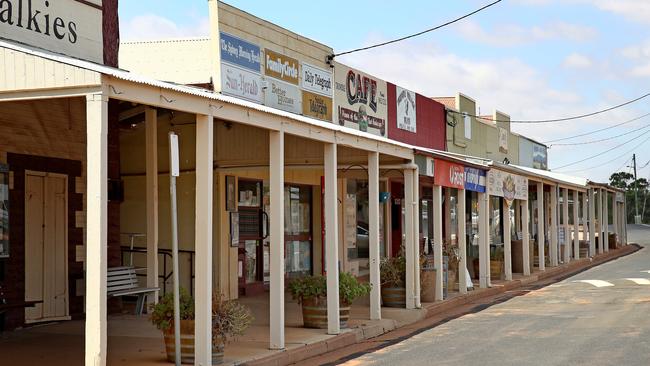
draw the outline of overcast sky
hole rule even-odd
[[[650,92],[650,0],[507,0],[468,19],[438,31],[398,44],[342,57],[340,61],[427,96],[451,96],[460,91],[476,100],[482,114],[491,114],[494,108],[507,113],[514,119],[543,119],[565,117],[605,108]],[[226,2],[255,15],[330,46],[337,52],[399,37],[434,26],[479,8],[492,0],[422,1],[389,1],[371,0],[315,2],[303,1],[231,1]],[[121,40],[152,39],[208,35],[207,0],[139,0],[120,2]],[[558,171],[602,181],[636,152],[640,166],[650,160],[650,140],[638,147],[650,134],[641,136],[650,124],[650,116],[614,129],[572,140],[576,142],[597,140],[631,132],[619,138],[594,144],[574,146],[553,146],[549,158],[551,169],[597,154],[634,138],[638,138],[604,155]],[[650,98],[629,106],[597,117],[547,125],[514,125],[513,130],[542,142],[598,129],[650,113]],[[639,171],[639,175],[647,178],[650,174],[650,166]]]

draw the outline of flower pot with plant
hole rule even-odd
[[[289,290],[293,299],[298,301],[302,305],[303,321],[304,327],[308,328],[327,329],[327,281],[325,276],[307,276],[290,281]],[[361,283],[352,275],[348,273],[340,273],[339,278],[339,305],[340,327],[346,328],[350,313],[350,306],[355,299],[368,295],[370,291],[370,284],[366,283]]]
[[[497,280],[501,279],[503,273],[504,255],[504,251],[503,246],[499,246],[491,248],[490,253],[490,278],[493,280]]]
[[[213,295],[212,302],[212,364],[222,363],[226,342],[231,338],[243,335],[245,330],[249,327],[253,320],[250,310],[237,302],[224,300],[222,296]],[[180,309],[181,357],[181,363],[194,364],[194,323],[195,317],[194,300],[185,289],[181,288],[179,300]],[[174,308],[173,301],[173,294],[169,293],[162,297],[159,303],[152,306],[151,321],[155,326],[163,332],[167,356],[167,361],[175,362]]]
[[[380,265],[381,295],[383,306],[390,307],[402,308],[406,306],[406,289],[405,285],[406,281],[406,260],[401,251],[397,256],[389,258],[382,258]]]

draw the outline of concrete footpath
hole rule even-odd
[[[451,299],[434,303],[423,304],[422,309],[414,310],[414,316],[407,322],[386,322],[362,324],[339,335],[304,346],[271,354],[265,357],[243,363],[243,365],[269,365],[278,366],[295,364],[300,365],[312,365],[335,364],[399,342],[405,339],[464,315],[481,311],[491,306],[559,281],[595,266],[638,251],[642,248],[634,243],[621,248],[610,250],[591,259],[585,258],[555,267],[549,268],[542,272],[536,272],[529,276],[509,281],[499,281],[487,289],[477,289],[464,295],[458,295]]]

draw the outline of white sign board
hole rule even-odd
[[[397,86],[396,88],[397,120],[397,128],[411,132],[416,134],[416,97],[416,93]]]
[[[302,63],[302,79],[301,84],[303,89],[309,91],[328,97],[332,97],[332,93],[333,77],[331,72],[316,67],[306,63]]]
[[[499,151],[505,154],[509,153],[508,152],[508,130],[504,128],[500,127],[498,127],[499,139]]]
[[[245,70],[241,68],[224,63],[221,64],[222,93],[259,103],[263,101],[261,86],[262,82],[260,74]]]
[[[102,1],[98,0],[87,1],[67,0],[1,0],[0,5],[0,37],[12,40],[62,54],[98,63],[103,64]]]
[[[495,169],[490,169],[487,174],[487,190],[488,194],[493,196],[502,197],[507,201],[510,206],[513,200],[528,200],[528,178]]]
[[[282,110],[298,114],[302,114],[302,95],[298,86],[277,80],[273,78],[266,78],[265,83],[264,104],[271,107]]]
[[[169,133],[170,147],[170,175],[174,177],[179,177],[180,173],[179,162],[179,152],[178,135],[172,132]]]

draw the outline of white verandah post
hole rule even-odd
[[[157,132],[157,110],[147,106],[145,110],[146,150],[146,217],[147,223],[146,228],[147,264],[146,282],[148,288],[158,288],[158,242],[159,238],[158,229],[159,224],[158,213],[158,155]],[[156,303],[158,298],[158,290],[153,296],[148,296],[147,303]]]
[[[551,240],[549,248],[550,260],[550,266],[557,266],[558,264],[559,249],[558,236],[558,200],[557,193],[558,191],[556,186],[552,186],[550,192],[551,229],[550,227],[551,235]]]
[[[404,170],[404,206],[405,210],[404,225],[406,260],[406,309],[415,309],[415,281],[414,270],[416,260],[414,250],[413,220],[414,216],[413,209],[413,202],[414,194],[413,190],[414,186],[414,173],[412,169],[409,168]]]
[[[580,247],[579,232],[580,234],[579,225],[579,206],[580,204],[579,193],[576,189],[573,192],[573,222],[574,220],[573,235],[574,235],[573,242],[574,248],[573,255],[576,260],[580,258]]]
[[[607,190],[603,190],[604,195],[603,196],[603,206],[604,210],[603,215],[603,230],[604,236],[603,240],[604,246],[604,251],[607,252],[609,251],[609,216],[608,218],[609,212],[609,193]]]
[[[285,273],[284,256],[284,155],[284,131],[269,131],[269,137],[269,177],[270,185],[269,189],[270,197],[270,226],[269,230],[270,242],[270,281],[269,294],[270,302],[269,306],[270,316],[270,349],[285,349],[285,302],[284,297],[285,293],[284,282]]]
[[[370,320],[381,320],[381,300],[380,267],[379,218],[379,152],[370,152],[368,153],[369,205],[369,258],[371,291],[370,296]]]
[[[524,276],[528,276],[531,274],[530,251],[530,244],[529,221],[529,210],[528,201],[524,201],[520,201],[521,205],[521,215],[522,237],[522,250],[523,266]]]
[[[436,271],[435,286],[435,300],[438,301],[443,300],[443,261],[442,257],[443,235],[442,224],[443,226],[442,217],[442,186],[434,185],[432,189],[433,199],[433,226],[434,234],[433,232],[434,240],[434,267]]]
[[[563,255],[564,263],[569,263],[571,259],[571,235],[569,223],[569,212],[568,208],[569,204],[569,191],[567,188],[563,188],[562,193],[563,198],[562,207],[562,221],[564,233],[564,250]]]
[[[593,258],[596,254],[596,241],[595,237],[596,231],[596,220],[595,213],[596,193],[594,189],[589,189],[588,193],[589,227],[589,256]]]
[[[484,193],[478,193],[479,213],[479,275],[479,284],[481,288],[487,288],[489,285],[489,245],[488,206],[489,206],[488,202],[489,197],[487,193],[483,192]]]
[[[419,227],[420,221],[420,212],[419,205],[420,207],[419,188],[419,168],[414,163],[413,176],[414,174],[413,184],[413,200],[412,204],[413,208],[413,223],[412,227],[413,233],[413,243],[412,241],[415,261],[415,265],[412,269],[414,273],[414,302],[415,308],[421,308],[421,302],[420,295],[421,291],[420,284],[420,231]]]
[[[87,137],[86,144],[87,174],[86,241],[86,307],[85,336],[85,366],[106,366],[107,338],[107,176],[108,162],[107,158],[108,134],[108,97],[100,93],[88,95],[86,99],[86,131]]]
[[[327,292],[327,306],[328,334],[340,334],[339,295],[339,266],[338,243],[338,221],[337,174],[337,145],[334,143],[326,143],[324,146],[324,177],[325,191],[324,195],[325,223],[325,249]]]
[[[511,226],[511,214],[510,207],[505,199],[503,199],[502,207],[503,213],[503,227],[504,263],[505,281],[512,281],[512,249]],[[517,204],[517,200],[513,200],[512,202],[513,206]]]
[[[459,269],[459,290],[461,294],[467,294],[467,265],[466,234],[466,189],[458,189],[458,211],[457,218],[459,235],[459,239],[458,241],[460,258]]]
[[[544,198],[544,194],[543,183],[539,182],[537,185],[537,212],[538,216],[537,229],[538,261],[538,267],[540,271],[545,271],[545,221]]]

